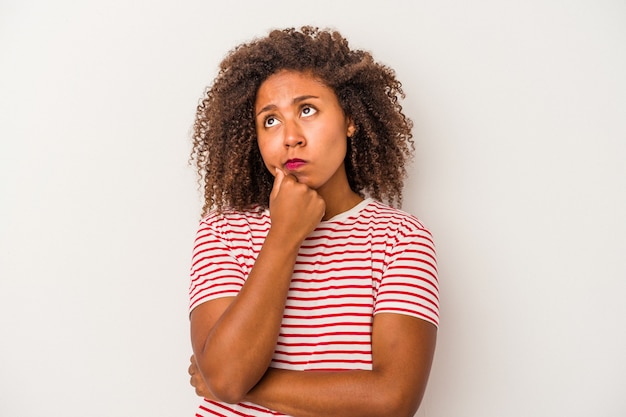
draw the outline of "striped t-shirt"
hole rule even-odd
[[[294,269],[280,333],[270,367],[297,370],[372,370],[371,339],[373,316],[378,313],[395,313],[413,316],[438,325],[438,285],[435,252],[432,236],[419,220],[413,216],[371,199],[367,199],[350,210],[320,223],[301,245]],[[197,235],[192,260],[190,294],[190,310],[204,302],[222,297],[235,297],[243,285],[254,264],[270,227],[270,216],[267,210],[243,212],[212,213],[202,220]],[[280,414],[249,403],[233,405],[203,400],[197,416],[275,416]]]

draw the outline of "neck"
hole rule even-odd
[[[325,214],[321,220],[327,220],[354,207],[364,199],[361,197],[350,188],[344,166],[342,165],[337,171],[333,177],[322,186],[316,190],[320,196],[324,199],[326,206]]]
[[[339,214],[351,209],[361,202],[363,198],[354,192],[350,188],[349,191],[339,196],[328,196],[320,194],[325,201],[326,205],[325,213],[322,220],[328,220],[333,217]]]

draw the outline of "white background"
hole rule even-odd
[[[405,111],[414,120],[417,154],[411,169],[403,208],[418,215],[435,234],[439,253],[442,307],[439,343],[428,391],[418,416],[439,417],[626,416],[626,58],[626,4],[622,1],[338,1],[99,1],[0,1],[0,417],[60,416],[192,416],[197,404],[185,374],[188,361],[187,272],[200,204],[193,171],[187,164],[195,106],[225,53],[236,44],[265,34],[269,28],[311,24],[339,29],[355,47],[371,50],[377,59],[395,68],[406,90]]]

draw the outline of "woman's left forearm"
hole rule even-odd
[[[433,325],[418,319],[391,314],[381,314],[375,318],[373,337],[373,370],[317,371],[295,371],[270,368],[259,382],[246,396],[246,400],[294,417],[360,417],[373,416],[412,417],[419,407],[425,390],[433,358],[437,331]]]
[[[246,397],[246,400],[295,417],[344,417],[389,416],[400,417],[398,408],[402,408],[403,399],[395,390],[392,381],[385,381],[383,375],[374,371],[355,370],[330,372],[324,371],[293,371],[270,368],[257,386],[252,389]]]

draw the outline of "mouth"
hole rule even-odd
[[[306,161],[299,159],[295,158],[293,159],[289,159],[284,165],[287,170],[292,171],[296,170],[300,168],[306,164]]]

